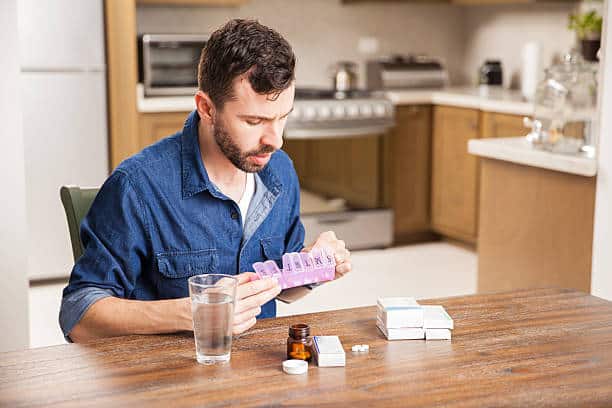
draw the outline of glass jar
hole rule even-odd
[[[581,151],[594,154],[595,139],[597,128],[597,64],[586,63],[578,52],[570,52],[564,56],[560,62],[549,67],[545,72],[545,78],[538,86],[536,90],[533,119],[525,121],[526,126],[531,127],[532,131],[526,137],[535,147],[560,153],[577,153]]]
[[[312,340],[310,337],[310,327],[305,324],[296,324],[289,327],[289,336],[287,340],[287,359],[296,359],[310,361],[312,356]]]

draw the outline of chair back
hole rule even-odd
[[[84,251],[79,234],[81,222],[89,210],[100,188],[83,188],[76,186],[63,186],[60,190],[60,197],[66,214],[72,247],[73,255],[75,262],[82,255]]]

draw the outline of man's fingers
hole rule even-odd
[[[303,251],[310,252],[314,247],[319,248],[325,246],[334,246],[337,240],[336,234],[332,231],[327,231],[322,233],[321,233],[314,243],[304,248]]]
[[[325,240],[338,240],[334,231],[326,231],[321,234],[319,238]]]
[[[237,275],[238,282],[238,286],[249,282],[257,278],[256,274],[252,272],[244,272]]]
[[[257,316],[261,313],[261,307],[257,306],[234,315],[234,325],[241,324]]]
[[[236,325],[233,326],[233,334],[235,335],[240,334],[244,332],[256,324],[256,320],[254,317],[243,323]]]
[[[236,312],[240,313],[244,311],[255,307],[260,306],[275,298],[281,291],[280,285],[275,285],[273,287],[261,292],[243,299],[239,300],[236,305]]]
[[[348,273],[352,270],[352,266],[350,262],[346,262],[336,266],[335,275],[335,279],[337,279],[343,276]]]
[[[335,260],[337,264],[340,264],[344,262],[348,262],[350,258],[350,251],[347,249],[341,249],[335,253]]]
[[[250,281],[242,284],[238,286],[237,293],[237,300],[243,299],[258,293],[269,289],[278,286],[277,279],[271,278],[259,279],[261,280]]]

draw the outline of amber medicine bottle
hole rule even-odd
[[[287,340],[287,359],[296,359],[310,361],[312,354],[312,340],[310,337],[310,327],[305,324],[294,324],[289,327],[289,336]]]

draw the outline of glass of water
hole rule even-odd
[[[238,280],[235,276],[220,274],[205,274],[193,276],[188,279],[194,327],[194,333],[197,362],[204,364],[214,364],[228,362],[230,359],[232,339],[232,331],[234,310]]]

